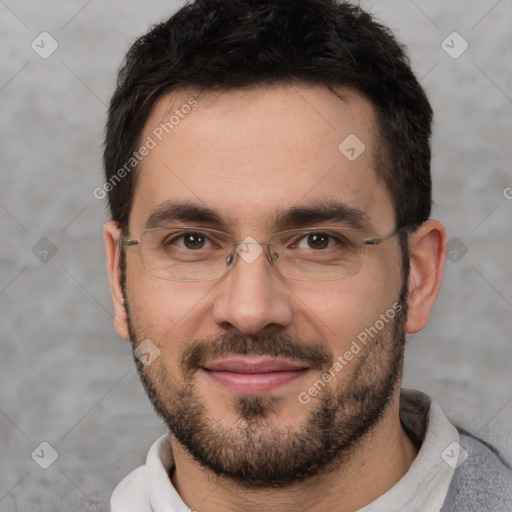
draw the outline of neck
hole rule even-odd
[[[174,486],[186,504],[198,512],[228,512],[241,510],[259,512],[263,510],[271,510],[275,512],[288,512],[295,511],[299,508],[313,512],[336,510],[340,512],[353,512],[372,502],[387,491],[404,476],[417,455],[418,450],[404,431],[399,418],[399,395],[395,394],[394,398],[380,422],[354,449],[352,455],[329,473],[319,475],[282,489],[263,489],[253,490],[241,489],[228,480],[214,475],[196,462],[184,448],[171,436],[175,466],[171,479]]]

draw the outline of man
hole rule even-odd
[[[128,475],[115,489],[111,502],[112,511],[298,511],[512,511],[512,469],[494,448],[449,423],[437,403],[418,391],[401,389],[405,335],[424,329],[440,288],[447,241],[442,223],[429,219],[431,204],[430,151],[432,108],[393,35],[358,7],[329,0],[197,0],[139,39],[128,52],[109,111],[105,148],[106,184],[112,217],[104,230],[117,333],[133,342],[134,359],[147,394],[170,432],[152,445],[145,464]]]

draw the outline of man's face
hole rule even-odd
[[[395,312],[403,287],[398,236],[380,245],[367,247],[360,272],[348,278],[329,281],[305,281],[286,279],[277,273],[264,252],[252,262],[239,257],[234,267],[217,281],[183,282],[160,279],[145,272],[136,247],[126,247],[126,284],[124,293],[129,313],[126,321],[135,348],[146,338],[159,348],[160,355],[148,366],[136,359],[138,370],[152,402],[179,442],[202,464],[249,487],[284,485],[327,469],[331,463],[344,457],[381,417],[400,377],[403,351],[405,310]],[[350,218],[313,222],[297,219],[297,225],[274,225],[275,213],[298,207],[307,208],[331,201],[362,213],[361,238],[387,235],[396,229],[390,195],[375,175],[377,130],[372,104],[352,90],[343,90],[344,102],[324,87],[283,87],[197,95],[198,104],[142,161],[129,221],[129,238],[139,238],[152,214],[177,201],[212,209],[225,221],[222,225],[158,216],[158,227],[174,225],[220,229],[233,235],[238,242],[248,237],[266,242],[273,233],[286,229],[324,226],[355,227]],[[191,97],[183,92],[166,97],[156,105],[140,139],[155,138],[153,131]],[[352,151],[339,143],[355,135],[366,147],[355,160]],[[330,378],[322,377],[331,367]]]

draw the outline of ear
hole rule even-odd
[[[408,307],[406,325],[406,333],[411,334],[421,331],[426,325],[430,317],[430,312],[437,298],[440,289],[446,256],[446,233],[442,224],[435,220],[429,220],[421,225],[410,237],[409,243],[410,259],[410,265]]]
[[[120,257],[120,252],[119,239],[121,232],[115,221],[111,220],[104,225],[104,238],[106,249],[107,269],[110,282],[110,289],[114,307],[114,325],[117,332],[121,337],[129,340],[128,320],[124,304],[124,299],[121,284],[121,274],[119,265]]]

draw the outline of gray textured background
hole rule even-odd
[[[173,13],[179,4],[171,1],[71,0],[66,1],[0,0],[0,146],[1,164],[0,219],[0,511],[106,510],[111,490],[126,473],[143,462],[150,443],[164,431],[144,395],[131,360],[129,345],[118,338],[113,327],[101,232],[106,216],[104,204],[93,197],[92,190],[101,183],[101,146],[106,107],[113,90],[117,68],[130,43],[150,25]],[[511,232],[512,188],[512,2],[508,0],[462,1],[378,0],[361,2],[387,24],[408,47],[415,70],[429,94],[436,114],[433,168],[435,200],[434,216],[444,222],[460,261],[447,261],[443,288],[428,329],[408,340],[405,385],[426,391],[439,401],[452,419],[494,443],[512,458],[512,360],[511,337],[512,289]],[[48,31],[60,45],[48,59],[42,59],[31,49],[31,43],[42,31]],[[58,451],[58,459],[45,471],[30,456],[43,440],[48,442]],[[457,60],[450,57],[440,45],[451,32],[458,31],[470,46]],[[33,254],[49,248],[43,240],[34,252],[33,248],[44,236],[51,240],[58,252],[44,264]],[[460,247],[468,248],[462,259]]]

